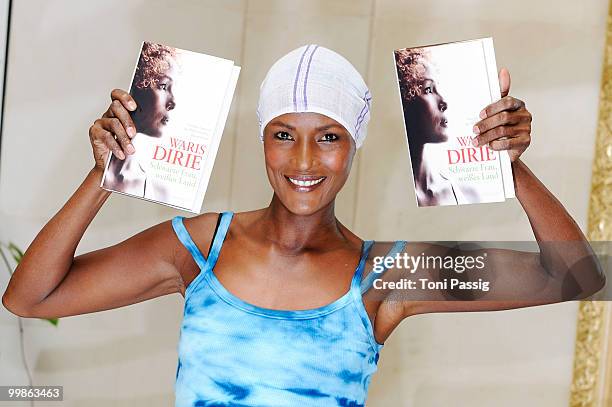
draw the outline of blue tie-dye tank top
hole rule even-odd
[[[201,270],[185,291],[184,319],[181,328],[178,352],[179,357],[176,380],[176,407],[262,406],[269,407],[345,406],[350,407],[364,406],[371,377],[376,370],[382,344],[376,342],[370,320],[363,304],[360,287],[361,277],[366,259],[373,242],[365,241],[362,247],[361,259],[352,279],[349,291],[336,301],[318,308],[305,310],[276,310],[259,307],[241,300],[224,288],[213,272],[214,267],[234,213],[223,212],[207,259],[202,255],[184,227],[181,216],[174,218],[172,223],[177,236],[192,255]]]

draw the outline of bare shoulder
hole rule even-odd
[[[189,218],[184,218],[183,223],[192,239],[204,257],[208,257],[208,252],[212,242],[218,222],[220,218],[220,214],[215,212],[209,212]],[[237,235],[242,235],[244,231],[255,226],[255,224],[259,218],[259,214],[260,210],[246,212],[234,213],[230,228],[225,240],[230,240]],[[188,252],[185,248],[184,252]]]
[[[208,256],[208,250],[211,244],[219,216],[219,213],[211,212],[201,214],[194,217],[183,219],[183,223],[187,231],[202,254],[206,257]],[[185,253],[188,253],[187,249],[183,247]]]

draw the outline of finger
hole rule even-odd
[[[529,146],[531,137],[528,134],[522,133],[516,137],[511,138],[507,139],[497,140],[492,141],[489,145],[490,148],[497,151],[514,149],[519,150],[524,150]]]
[[[109,107],[104,113],[102,116],[102,118],[109,118],[114,117],[114,115],[111,109],[111,106],[109,106]]]
[[[505,138],[509,138],[516,137],[522,134],[530,134],[531,130],[531,126],[528,124],[520,124],[522,125],[508,126],[500,126],[481,134],[473,139],[473,146],[481,146],[490,143],[494,140]]]
[[[505,68],[501,68],[499,72],[499,77],[501,96],[502,98],[508,95],[510,89],[511,81],[510,75],[508,70]]]
[[[106,130],[103,134],[102,138],[104,142],[104,143],[111,152],[120,159],[123,160],[125,159],[125,155],[117,142],[114,138],[111,132],[107,131]]]
[[[504,126],[515,125],[521,122],[521,115],[515,114],[511,112],[506,111],[502,111],[475,124],[473,128],[473,133],[477,135],[483,134],[495,128],[500,126]]]
[[[132,138],[136,135],[136,131],[135,126],[129,113],[124,107],[118,100],[114,100],[109,108],[113,116],[119,120],[127,133],[128,137]]]
[[[103,128],[102,120],[106,119],[100,119],[95,122],[90,131],[90,136],[93,146],[99,145],[103,145],[120,159],[125,159],[125,155],[111,132]]]
[[[525,103],[521,100],[510,96],[506,96],[501,99],[489,105],[481,111],[479,115],[481,119],[485,119],[506,110],[511,111],[515,111],[525,107]]]
[[[111,93],[111,98],[114,102],[114,100],[118,100],[127,110],[132,111],[136,110],[137,105],[135,101],[131,95],[127,92],[121,89],[114,89]]]
[[[123,151],[128,154],[133,154],[135,150],[123,126],[118,118],[106,118],[101,120],[102,127],[106,130],[111,132],[115,137],[117,141],[120,145]]]
[[[489,143],[500,138],[506,138],[515,136],[516,133],[514,128],[510,126],[499,126],[484,133],[474,138],[472,142],[474,146],[478,147]]]

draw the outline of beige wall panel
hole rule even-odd
[[[590,169],[596,121],[598,86],[601,69],[606,2],[602,0],[588,8],[572,2],[554,7],[538,21],[528,22],[535,18],[533,11],[525,23],[524,14],[515,14],[515,23],[505,13],[487,14],[470,6],[470,13],[461,15],[463,8],[449,7],[457,13],[449,25],[450,16],[437,8],[427,16],[428,7],[419,2],[403,2],[403,8],[396,2],[377,2],[373,36],[370,86],[373,94],[373,117],[369,131],[370,135],[363,148],[356,226],[360,233],[374,233],[380,239],[394,237],[399,230],[406,239],[440,238],[439,230],[426,227],[433,224],[444,224],[449,239],[526,239],[532,236],[517,200],[503,204],[476,205],[464,208],[416,208],[411,171],[409,164],[392,57],[393,48],[492,35],[496,42],[498,66],[509,67],[513,79],[512,94],[526,101],[534,116],[533,144],[525,155],[525,161],[567,207],[581,225],[585,224],[590,182]],[[568,13],[559,9],[570,9],[574,19],[561,22],[554,19],[562,18]],[[501,225],[492,229],[491,224]]]
[[[43,225],[64,203],[93,165],[87,132],[90,125],[108,106],[110,90],[116,87],[128,88],[140,43],[147,39],[240,61],[246,1],[125,1],[31,0],[13,2],[13,14],[5,128],[2,146],[0,193],[0,239],[13,241],[25,248]],[[182,311],[182,299],[176,295],[113,311],[61,319],[58,329],[43,321],[25,321],[27,353],[36,383],[57,383],[65,385],[66,406],[166,406],[172,404],[178,334]],[[77,251],[81,253],[116,243],[149,226],[178,214],[189,214],[128,197],[113,194],[91,225]],[[233,109],[228,121],[205,201],[203,210],[220,210],[228,207],[230,188],[235,115]],[[25,383],[26,377],[20,360],[16,318],[1,308],[0,313],[0,382],[5,383]],[[0,274],[1,287],[5,287],[7,276],[3,270]]]
[[[529,224],[517,200],[501,204],[474,205],[469,207],[417,208],[415,199],[396,82],[392,52],[396,48],[488,36],[494,36],[498,65],[509,67],[513,79],[512,94],[526,101],[534,116],[532,145],[523,159],[575,217],[581,226],[585,227],[587,210],[607,1],[600,0],[595,3],[517,1],[504,3],[473,1],[456,6],[456,2],[399,2],[379,0],[374,21],[370,85],[374,96],[372,122],[363,151],[359,177],[356,224],[357,232],[370,238],[415,240],[434,239],[513,240],[534,239]],[[373,379],[369,405],[428,406],[448,405],[459,406],[566,406],[568,400],[577,304],[569,303],[514,311],[457,315],[447,314],[421,316],[404,321],[382,352],[379,375]]]
[[[236,60],[240,58],[244,2],[187,1],[170,3],[159,1],[108,1],[88,2],[55,0],[16,2],[13,9],[13,30],[7,92],[7,106],[2,156],[1,208],[8,214],[46,219],[60,206],[79,183],[93,163],[87,133],[89,127],[108,105],[110,90],[116,87],[128,88],[140,43],[144,38]],[[230,116],[206,198],[205,210],[226,208],[229,194],[234,118]],[[177,212],[159,205],[114,195],[96,220],[107,225],[136,217],[151,220],[164,219]],[[23,152],[28,152],[28,167],[24,166]],[[52,183],[49,174],[57,174]]]

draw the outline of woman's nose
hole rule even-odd
[[[442,99],[439,103],[439,105],[438,105],[441,112],[443,112],[448,109],[446,108],[448,107],[446,102]]]
[[[167,99],[166,108],[169,111],[174,109],[175,108],[175,104],[174,97],[172,93],[173,92],[169,92],[168,101]]]
[[[307,171],[313,167],[316,161],[316,157],[312,147],[308,141],[305,141],[300,143],[296,143],[297,150],[294,155],[294,164],[299,171]]]

